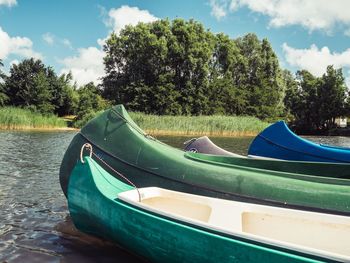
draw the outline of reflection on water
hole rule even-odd
[[[115,245],[109,242],[83,234],[75,229],[70,219],[67,208],[66,200],[60,188],[58,177],[59,168],[64,152],[76,132],[0,132],[0,262],[113,262],[117,260],[121,262],[140,262],[140,259]],[[248,146],[253,138],[211,138],[213,142],[227,150],[242,154],[246,154]],[[350,139],[345,137],[312,137],[311,139],[319,142],[346,146],[350,146]],[[157,137],[164,142],[178,148],[183,148],[183,142],[190,138],[182,137],[163,137]]]

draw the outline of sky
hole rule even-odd
[[[278,56],[282,68],[290,69],[293,73],[300,69],[305,69],[317,76],[321,76],[325,72],[327,65],[333,65],[337,68],[342,68],[348,88],[350,85],[350,1],[346,0],[204,0],[179,0],[175,1],[157,0],[145,0],[141,1],[133,0],[123,1],[115,0],[111,1],[103,0],[76,0],[72,1],[64,0],[0,0],[0,57],[4,65],[4,71],[8,72],[12,64],[17,63],[26,58],[34,57],[41,60],[47,65],[53,67],[58,74],[72,72],[74,79],[80,86],[92,81],[97,85],[104,74],[103,57],[103,44],[105,40],[112,31],[119,32],[126,25],[130,24],[134,25],[140,22],[150,22],[164,18],[175,19],[173,18],[193,19],[199,21],[214,33],[222,32],[233,38],[237,38],[251,32],[257,34],[260,39],[267,38]]]

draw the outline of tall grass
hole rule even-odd
[[[236,136],[240,136],[255,135],[261,131],[269,125],[269,123],[259,120],[258,118],[246,116],[221,116],[217,115],[211,116],[167,116],[147,115],[142,113],[130,112],[131,118],[144,130],[151,134],[178,135],[201,135]]]
[[[53,115],[51,116],[45,116],[39,113],[36,113],[29,110],[19,108],[11,107],[4,107],[0,109],[0,129],[26,129],[37,128],[41,129],[62,128],[67,127],[67,122]]]

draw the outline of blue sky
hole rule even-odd
[[[0,58],[4,63],[6,72],[12,63],[17,63],[26,57],[34,57],[42,59],[44,63],[53,67],[58,74],[71,71],[77,83],[81,85],[90,81],[98,82],[99,77],[103,76],[103,68],[102,59],[104,55],[102,48],[103,41],[113,29],[116,33],[127,24],[135,24],[140,21],[147,22],[165,18],[173,19],[177,17],[187,19],[192,18],[201,22],[214,33],[223,32],[234,38],[253,31],[261,38],[267,38],[271,43],[280,60],[281,66],[294,72],[299,69],[306,69],[319,76],[323,74],[327,65],[332,64],[336,67],[342,67],[349,88],[350,86],[350,11],[350,1],[344,0],[335,0],[331,1],[321,0],[238,0],[154,1],[116,1],[79,0],[69,1],[63,0],[57,1],[37,0],[33,1],[25,0],[0,0]]]

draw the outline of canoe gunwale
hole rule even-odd
[[[211,188],[204,185],[191,183],[192,182],[187,182],[164,176],[135,165],[126,161],[104,149],[90,140],[83,134],[80,131],[79,134],[93,146],[97,148],[101,151],[113,158],[126,165],[130,166],[136,169],[153,175],[154,176],[167,180],[186,185],[196,188],[204,190],[210,192],[219,194],[223,196],[228,196],[232,197],[231,200],[236,200],[233,198],[243,199],[247,202],[257,204],[268,205],[280,207],[285,208],[296,209],[305,211],[316,212],[331,214],[337,215],[350,216],[350,212],[341,211],[337,210],[300,205],[292,204],[271,199],[261,198],[248,195],[238,194],[233,192],[223,191],[216,189]]]

